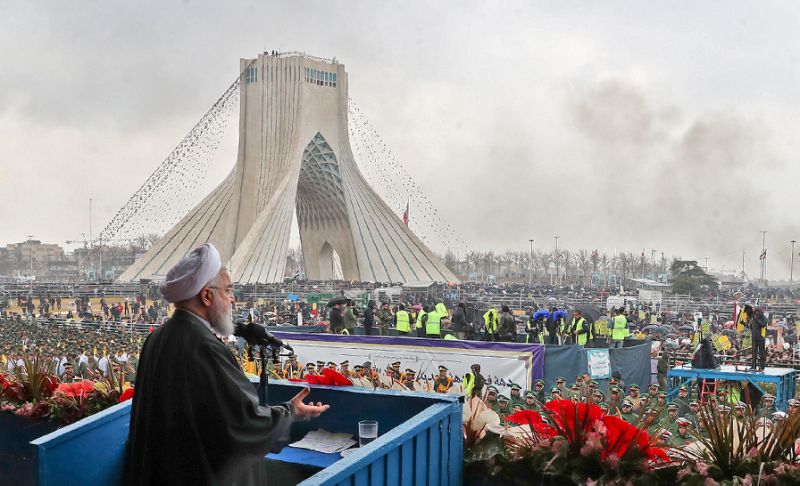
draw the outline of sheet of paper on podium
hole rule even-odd
[[[342,433],[332,433],[319,428],[318,430],[308,432],[304,438],[294,443],[289,444],[291,447],[311,450],[324,453],[335,453],[340,452],[351,447],[358,443],[353,438],[352,434]]]

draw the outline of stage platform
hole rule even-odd
[[[762,393],[765,393],[759,383],[771,383],[776,385],[776,407],[780,410],[785,411],[787,407],[787,401],[795,397],[797,374],[796,370],[789,368],[768,367],[761,371],[750,371],[749,367],[729,365],[723,365],[714,369],[694,369],[689,364],[672,368],[668,372],[668,398],[673,399],[677,394],[679,387],[703,379],[710,380],[747,381]]]

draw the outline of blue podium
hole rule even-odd
[[[770,383],[776,385],[775,404],[778,409],[785,411],[787,406],[787,401],[795,396],[797,373],[794,369],[788,368],[767,367],[764,371],[748,371],[741,367],[730,365],[725,365],[712,369],[695,369],[688,365],[671,368],[668,372],[668,396],[671,400],[677,395],[679,386],[691,383],[697,383],[701,380],[745,381],[750,383],[760,391],[765,392],[758,383]]]
[[[299,440],[309,431],[321,428],[331,432],[347,432],[358,438],[358,421],[371,419],[379,421],[379,438],[344,457],[338,454],[324,454],[288,447],[275,454],[267,454],[262,465],[270,484],[335,485],[461,485],[463,452],[462,417],[462,396],[349,387],[312,386],[308,400],[330,403],[331,408],[317,420],[292,423],[289,442]],[[123,484],[125,443],[128,435],[131,402],[125,402],[73,424],[31,441],[35,463],[37,485],[111,486]],[[269,384],[269,403],[287,402],[304,384],[276,381]]]

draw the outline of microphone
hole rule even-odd
[[[240,318],[234,322],[234,335],[242,338],[250,344],[255,345],[275,347],[282,347],[293,352],[293,348],[289,344],[285,343],[280,339],[271,334],[265,327],[254,323],[247,323],[244,319]]]

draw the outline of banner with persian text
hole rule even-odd
[[[504,343],[427,339],[423,338],[348,336],[325,334],[307,334],[275,332],[274,334],[292,345],[300,363],[319,361],[340,363],[348,359],[351,367],[369,361],[379,370],[384,370],[398,360],[401,364],[401,370],[412,369],[417,373],[417,378],[432,380],[438,373],[438,367],[442,365],[448,368],[448,373],[454,377],[454,382],[460,383],[462,376],[470,370],[472,364],[481,365],[481,375],[504,392],[511,382],[520,384],[523,388],[530,389],[534,380],[543,377],[545,346],[537,344]]]

